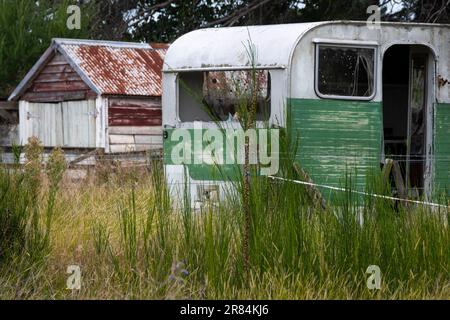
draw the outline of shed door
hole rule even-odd
[[[27,120],[28,118],[29,137],[35,136],[41,141],[44,146],[63,146],[62,121],[62,112],[60,103],[30,103],[29,106]]]
[[[38,137],[45,147],[54,147],[58,146],[74,148],[96,148],[95,136],[96,122],[95,117],[96,111],[94,99],[87,101],[73,101],[58,103],[30,103],[28,113],[29,136],[34,136]]]
[[[62,103],[63,129],[63,139],[65,147],[82,147],[95,148],[96,145],[95,140],[96,135],[95,134],[96,122],[95,117],[96,109],[94,100],[89,100],[87,101],[76,101],[64,102]]]

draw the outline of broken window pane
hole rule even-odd
[[[375,49],[371,48],[350,48],[335,46],[328,46],[320,45],[318,49],[318,72],[317,87],[320,94],[332,96],[365,97],[371,97],[374,92],[374,67]]]
[[[179,106],[179,110],[180,120],[184,122],[197,121],[235,121],[239,120],[239,114],[238,110],[244,106],[250,108],[252,101],[253,83],[256,84],[256,120],[267,120],[270,115],[270,73],[266,70],[257,70],[255,76],[256,81],[253,82],[253,72],[250,70],[241,70],[237,71],[217,71],[180,73],[179,78],[180,85]]]

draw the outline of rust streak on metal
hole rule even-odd
[[[104,45],[84,45],[62,44],[65,50],[101,92],[103,95],[122,95],[145,96],[162,96],[161,78],[164,56],[167,50],[167,46],[159,45],[154,49],[137,48],[115,47]]]

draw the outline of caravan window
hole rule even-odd
[[[257,70],[255,75],[251,70],[240,70],[236,71],[216,71],[194,72],[184,72],[180,73],[178,78],[179,86],[179,117],[182,122],[203,121],[239,121],[239,110],[245,107],[250,108],[254,95],[252,94],[254,85],[256,83],[256,120],[262,121],[269,119],[270,113],[270,94],[271,96],[270,72],[266,70]],[[252,81],[255,77],[256,81]]]
[[[375,48],[363,47],[350,47],[326,45],[318,45],[317,49],[316,64],[316,90],[319,96],[324,97],[338,98],[340,97],[344,98],[351,97],[354,99],[363,99],[370,100],[375,94]]]

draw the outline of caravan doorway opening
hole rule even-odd
[[[431,67],[429,62],[432,55],[428,47],[417,45],[394,45],[387,50],[384,56],[383,67],[383,114],[384,148],[385,159],[390,159],[394,161],[394,169],[398,170],[395,185],[401,196],[418,197],[427,192],[426,187],[429,177],[427,166],[427,151],[431,145],[428,135],[428,127],[430,122],[428,96],[429,92],[430,75],[429,71]],[[403,186],[398,186],[400,180]]]

